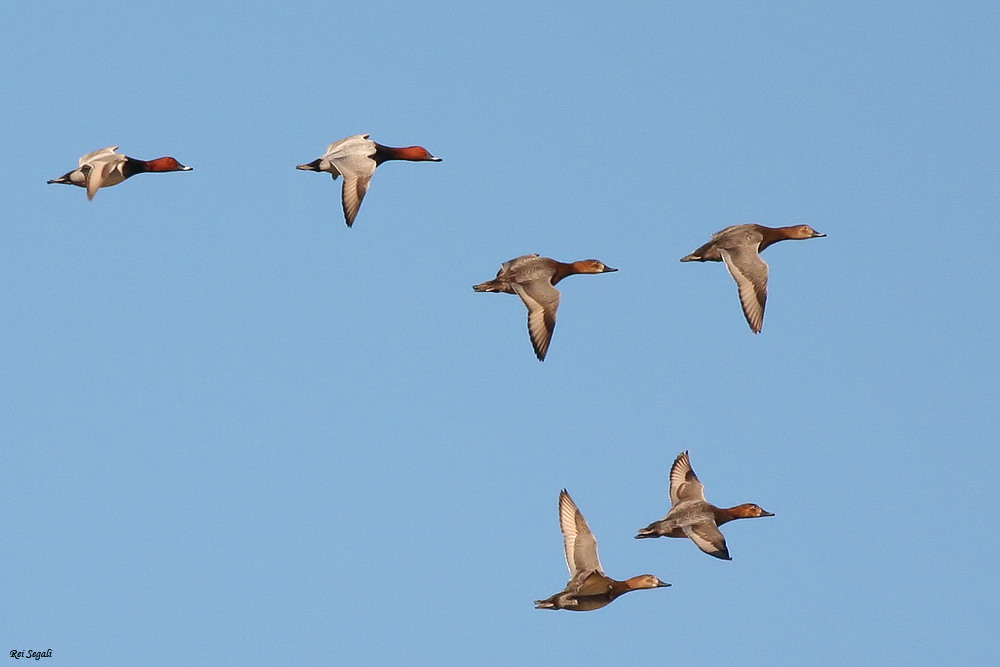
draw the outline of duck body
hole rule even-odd
[[[560,525],[564,541],[564,548],[570,579],[565,589],[545,599],[534,601],[537,609],[562,609],[576,611],[589,611],[603,608],[622,595],[633,590],[667,587],[671,586],[652,575],[639,575],[623,581],[613,579],[604,574],[597,551],[597,542],[582,514],[565,489],[559,496]]]
[[[599,572],[595,572],[578,580],[569,582],[566,589],[546,599],[534,601],[537,609],[561,609],[573,611],[591,611],[605,607],[622,595],[633,590],[670,586],[651,575],[641,575],[625,581],[615,580]]]
[[[705,553],[724,560],[731,560],[725,539],[718,527],[734,519],[775,516],[751,502],[730,508],[720,508],[706,502],[704,488],[691,467],[688,452],[684,451],[675,459],[670,472],[670,495],[672,506],[665,519],[654,522],[638,532],[635,539],[664,537],[689,538]]]
[[[352,226],[369,187],[371,178],[378,166],[387,161],[395,160],[440,162],[441,158],[435,157],[422,147],[414,146],[397,148],[382,145],[370,140],[368,134],[359,134],[336,141],[329,145],[324,155],[309,163],[298,165],[296,169],[330,173],[333,179],[343,176],[342,197],[342,204],[347,226]]]
[[[189,171],[193,168],[180,164],[175,158],[166,156],[147,161],[116,153],[119,146],[110,146],[80,157],[77,168],[55,179],[47,181],[48,184],[58,183],[79,186],[87,189],[88,200],[92,200],[98,189],[116,185],[137,174],[149,172]]]
[[[500,292],[517,294],[528,309],[528,327],[530,339],[537,358],[542,362],[547,354],[556,321],[556,315],[560,300],[560,293],[554,286],[569,275],[585,273],[602,273],[618,271],[597,260],[581,260],[569,263],[565,263],[535,254],[518,257],[503,263],[495,279],[474,285],[473,290],[480,292]]]
[[[806,225],[774,228],[753,224],[731,226],[713,234],[710,241],[679,261],[685,262],[694,261],[702,262],[709,261],[724,262],[737,284],[742,308],[748,324],[754,333],[761,332],[764,310],[767,296],[768,266],[759,253],[772,244],[782,240],[815,238],[827,236]]]

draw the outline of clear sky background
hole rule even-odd
[[[1,4],[4,161],[0,162],[0,340],[4,602],[0,611],[0,649],[53,650],[53,665],[304,664],[977,664],[996,658],[998,450],[998,101],[1000,97],[1000,13],[995,2],[651,3],[296,2],[275,4],[202,2]],[[532,601],[561,590],[567,580],[557,519],[557,494],[566,486],[594,529],[608,575],[656,574],[673,587],[635,593],[586,614],[533,610]],[[770,295],[762,335],[751,335],[724,265],[677,262],[724,226],[750,222],[776,226],[809,223],[829,237],[770,247]],[[686,448],[715,505],[756,502],[777,516],[725,526],[732,562],[717,561],[683,540],[633,540],[636,530],[666,514],[668,466]],[[545,363],[533,357],[521,302],[513,295],[473,293],[506,260],[533,251],[565,261],[596,257],[621,271],[564,280],[558,326]],[[444,162],[381,166],[352,230],[343,224],[338,180],[293,168],[320,156],[329,142],[360,132],[388,145],[422,144]],[[83,189],[44,183],[76,166],[79,155],[114,144],[133,157],[174,156],[195,171],[136,177],[87,201]]]

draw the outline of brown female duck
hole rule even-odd
[[[556,314],[560,299],[560,293],[554,286],[566,276],[578,274],[592,274],[618,271],[594,259],[565,263],[531,253],[503,263],[495,279],[473,286],[474,291],[485,292],[502,292],[516,294],[521,298],[528,310],[528,325],[529,335],[537,358],[541,361],[545,359],[556,322]]]
[[[725,539],[717,527],[736,519],[775,516],[751,502],[730,508],[719,508],[707,502],[704,493],[704,487],[691,468],[688,451],[679,454],[670,469],[670,496],[672,507],[666,517],[647,526],[636,535],[636,539],[662,537],[688,537],[703,551],[717,558],[731,560]]]
[[[754,334],[761,331],[767,292],[768,266],[758,254],[771,244],[788,239],[806,239],[826,236],[807,225],[773,228],[752,224],[729,226],[714,234],[709,242],[683,258],[679,261],[723,261],[738,285],[740,300],[747,321]]]
[[[665,587],[671,586],[650,574],[636,576],[624,581],[615,580],[605,575],[599,559],[596,540],[580,511],[564,488],[559,496],[560,525],[563,536],[566,560],[570,575],[566,589],[546,599],[534,601],[537,609],[562,609],[580,611],[596,610],[606,606],[625,593],[635,590]]]

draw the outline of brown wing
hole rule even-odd
[[[556,315],[560,299],[560,292],[551,285],[548,278],[540,278],[529,282],[513,284],[514,290],[522,300],[528,309],[528,325],[529,335],[536,355],[539,360],[544,360],[550,344],[556,322]]]
[[[756,247],[740,246],[728,249],[720,247],[720,252],[727,267],[738,286],[739,295],[743,311],[749,326],[754,333],[759,333],[761,329],[767,293],[768,265],[759,257]]]
[[[564,546],[567,564],[571,580],[582,574],[602,571],[598,555],[596,539],[587,524],[582,514],[566,490],[562,490],[559,497],[560,525],[564,540]]]
[[[729,560],[731,559],[727,548],[725,538],[714,523],[710,522],[703,522],[696,524],[682,527],[685,533],[702,551],[720,559]]]
[[[693,500],[705,501],[704,487],[693,471],[689,459],[688,451],[683,451],[675,460],[670,471],[670,495],[672,506],[675,506],[681,502]]]
[[[605,575],[597,570],[588,575],[581,581],[579,581],[572,594],[576,596],[588,596],[605,595],[612,589],[611,580]]]

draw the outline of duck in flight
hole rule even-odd
[[[565,553],[570,579],[565,589],[543,600],[534,601],[537,609],[562,609],[578,611],[588,611],[603,608],[622,595],[633,590],[659,588],[671,586],[653,575],[643,574],[620,582],[605,575],[599,559],[596,540],[582,514],[565,489],[559,495],[560,526],[563,536]]]
[[[119,146],[111,146],[93,152],[81,157],[77,168],[57,178],[47,181],[48,184],[68,184],[86,188],[88,200],[92,200],[98,190],[103,187],[111,187],[139,173],[154,172],[190,171],[193,167],[183,165],[174,158],[166,156],[147,161],[116,153]]]
[[[754,334],[761,331],[767,294],[768,266],[758,254],[770,245],[779,241],[791,239],[807,239],[827,236],[807,225],[773,228],[752,224],[729,226],[713,235],[710,241],[679,261],[685,262],[723,261],[736,282],[743,311],[748,324]]]
[[[604,273],[618,271],[598,260],[592,259],[565,263],[531,253],[503,263],[495,279],[473,286],[474,290],[480,292],[500,292],[517,294],[528,309],[528,325],[529,335],[537,358],[541,361],[545,359],[556,323],[556,315],[560,300],[560,292],[554,286],[564,278],[571,275]]]
[[[359,134],[336,141],[329,145],[324,155],[311,162],[298,165],[296,169],[331,173],[333,180],[343,176],[342,195],[342,204],[346,223],[348,227],[352,226],[357,215],[361,204],[369,188],[371,178],[378,166],[387,161],[395,160],[440,162],[441,158],[434,156],[421,146],[397,147],[385,146],[370,140],[368,134]]]

